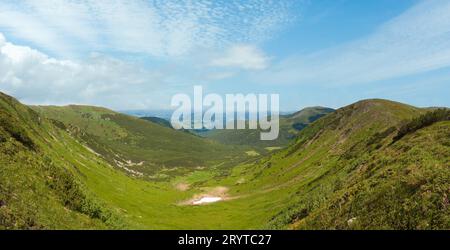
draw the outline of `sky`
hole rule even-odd
[[[450,1],[446,0],[264,0],[215,0],[179,1],[156,0],[152,1],[98,0],[29,0],[17,1],[1,0],[0,5],[0,90],[27,104],[55,105],[84,104],[108,107],[116,110],[139,109],[168,109],[173,94],[182,93],[193,95],[193,85],[201,85],[205,93],[230,94],[237,93],[280,94],[280,106],[283,111],[293,111],[309,106],[341,107],[362,99],[373,98],[386,98],[422,107],[435,106],[450,106]]]

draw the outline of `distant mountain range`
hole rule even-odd
[[[152,110],[150,109],[144,109],[140,110],[124,110],[118,111],[118,112],[129,115],[139,117],[155,117],[164,119],[168,121],[170,121],[172,115],[174,111],[175,110],[165,109],[167,110],[161,109]],[[287,115],[297,112],[295,111],[282,111],[281,110],[280,115]],[[246,117],[248,116],[248,112],[246,112]]]
[[[277,149],[279,149],[289,144],[303,128],[323,116],[334,111],[334,109],[323,107],[308,107],[296,112],[288,112],[290,113],[280,115],[280,131],[278,139],[271,141],[264,141],[260,140],[260,135],[261,129],[254,130],[248,129],[240,130],[214,129],[210,130],[206,129],[191,129],[186,131],[194,134],[203,137],[228,145],[244,145],[249,147],[256,151],[257,154],[265,154]],[[172,128],[169,117],[168,119],[155,116],[143,116],[142,119],[156,123],[165,127]],[[139,112],[133,112],[133,114],[148,114],[163,115],[162,111],[146,111],[148,112],[141,111]],[[245,117],[249,118],[249,113],[247,112]],[[168,110],[166,114],[170,114]]]
[[[321,117],[334,111],[333,109],[321,107],[308,107],[297,112],[286,115],[281,115],[279,119],[280,129],[278,139],[271,141],[264,141],[260,140],[260,135],[261,129],[253,130],[246,129],[242,130],[218,130],[195,131],[193,132],[199,135],[228,145],[245,145],[253,147],[259,153],[263,154],[272,151],[272,150],[281,148],[288,145],[291,141],[295,139],[298,133],[308,125]]]
[[[165,120],[169,121],[171,117],[174,110],[166,110],[162,109],[158,110],[148,110],[142,109],[144,110],[122,110],[118,112],[126,114],[133,116],[140,117],[155,117],[165,119]]]

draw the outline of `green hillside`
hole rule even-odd
[[[253,148],[259,152],[264,154],[276,149],[278,149],[286,146],[295,139],[298,133],[308,125],[321,117],[334,111],[333,109],[321,107],[309,107],[289,115],[281,115],[279,122],[280,122],[279,135],[278,139],[271,141],[261,141],[260,138],[261,129],[255,130],[217,130],[203,131],[196,134],[229,145],[246,145]]]
[[[424,114],[425,110],[385,100],[365,100],[343,108],[319,120],[303,130],[294,145],[248,168],[249,176],[257,176],[252,186],[257,189],[265,189],[270,182],[269,190],[283,189],[288,193],[285,206],[277,215],[272,217],[268,226],[273,228],[330,229],[413,229],[450,228],[450,212],[448,208],[448,197],[450,185],[450,150],[450,110],[440,110],[444,115],[423,127],[419,126],[415,130],[394,142],[394,138],[409,124],[409,120]],[[424,117],[434,117],[431,112]]]
[[[184,132],[175,130],[159,124],[119,113],[104,108],[72,105],[63,107],[49,106],[34,106],[33,109],[42,115],[61,123],[62,128],[68,131],[79,139],[86,143],[91,150],[100,155],[110,163],[137,177],[162,178],[188,172],[194,169],[218,165],[223,166],[225,162],[230,165],[244,159],[246,155],[240,146],[228,146]]]
[[[41,108],[33,107],[37,112],[19,103],[14,98],[0,94],[0,228],[42,229],[47,228],[98,228],[155,229],[252,229],[273,228],[318,229],[450,229],[450,212],[448,199],[450,190],[450,118],[448,109],[423,109],[385,100],[365,100],[340,109],[317,120],[302,130],[290,146],[266,156],[240,163],[224,171],[214,165],[198,168],[158,181],[137,178],[126,171],[122,171],[95,147],[97,143],[106,149],[128,153],[126,146],[115,146],[121,143],[139,142],[135,131],[147,131],[149,125],[142,125],[138,130],[126,126],[123,119],[134,123],[135,119],[100,108],[86,107]],[[192,201],[207,195],[221,197],[222,201],[205,205],[193,205]],[[155,124],[150,127],[164,134],[158,135],[160,139],[174,131]],[[198,143],[212,142],[178,131],[179,138],[196,138]],[[169,147],[155,142],[154,149],[162,148],[162,158]]]
[[[40,116],[32,110],[18,103],[15,99],[0,93],[0,228],[34,229],[55,228],[66,229],[89,228],[112,228],[121,227],[120,219],[116,217],[115,213],[97,199],[93,193],[89,191],[83,183],[85,176],[79,172],[78,166],[89,168],[107,166],[104,162],[58,128],[50,121]]]
[[[160,125],[168,128],[172,128],[172,127],[171,123],[167,120],[162,118],[156,117],[141,117],[141,119],[149,121]]]

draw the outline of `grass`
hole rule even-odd
[[[249,150],[251,151],[246,151],[246,154],[249,156],[257,156],[261,155],[257,152],[253,150]]]
[[[0,95],[0,228],[74,228],[177,229],[254,229],[273,228],[318,229],[450,229],[448,204],[450,176],[449,164],[450,122],[445,120],[435,121],[412,131],[392,143],[405,121],[418,117],[428,111],[385,100],[367,100],[350,105],[319,119],[301,131],[291,145],[284,149],[274,150],[270,155],[248,158],[244,155],[248,148],[236,148],[245,158],[226,158],[227,154],[236,152],[217,143],[99,108],[87,107],[32,107],[36,112],[7,96]],[[121,171],[107,158],[119,153],[122,159],[151,162],[157,174],[170,176],[156,180],[135,177],[127,171]],[[226,201],[200,206],[181,205],[183,202],[217,187],[228,187]],[[169,165],[173,150],[194,161],[199,156],[204,163],[190,166],[187,171],[180,171],[185,160],[173,165]],[[191,155],[179,148],[183,143],[191,145]],[[201,156],[192,151],[205,150]],[[159,154],[162,158],[149,161]]]
[[[83,106],[68,106],[64,107],[44,106],[36,106],[32,108],[43,116],[61,122],[66,129],[80,140],[85,142],[88,147],[100,154],[111,164],[125,170],[130,169],[138,173],[137,175],[131,171],[126,171],[133,175],[148,177],[154,180],[159,176],[172,176],[181,175],[189,172],[194,168],[218,165],[226,161],[228,166],[247,159],[242,147],[225,145],[184,132],[173,129],[141,119],[121,114],[102,108]],[[164,170],[164,174],[159,173]]]

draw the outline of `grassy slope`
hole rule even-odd
[[[120,221],[113,211],[105,206],[87,189],[79,175],[76,165],[82,164],[87,167],[102,166],[102,161],[56,127],[49,121],[41,117],[30,109],[20,104],[14,99],[0,93],[0,228],[113,228],[120,225]]]
[[[287,146],[296,137],[300,130],[301,130],[314,121],[323,116],[334,111],[333,109],[321,107],[310,107],[301,110],[293,114],[289,115],[280,116],[280,130],[278,139],[271,141],[260,141],[260,130],[212,130],[199,133],[200,135],[219,142],[232,145],[247,145],[252,147],[262,153],[267,153],[272,148]]]
[[[144,175],[158,178],[185,173],[195,168],[218,165],[226,162],[230,165],[247,157],[240,146],[226,146],[213,141],[195,136],[189,133],[174,130],[157,124],[102,108],[86,106],[71,106],[63,107],[47,106],[37,106],[32,108],[42,115],[61,122],[76,136],[87,143],[91,149],[100,154],[112,164],[126,170],[136,176]]]
[[[342,169],[334,170],[322,180],[318,181],[316,185],[333,185],[335,193],[331,194],[328,201],[309,213],[304,210],[300,210],[301,216],[292,221],[294,228],[347,228],[410,229],[450,229],[450,217],[448,197],[450,190],[450,159],[449,155],[450,137],[450,121],[435,124],[417,132],[390,146],[385,146],[373,152],[362,150],[359,156],[352,155],[347,159],[339,161],[338,164],[345,163]]]
[[[140,117],[141,119],[149,121],[160,125],[168,128],[172,128],[172,127],[171,123],[167,120],[162,118],[156,117]]]
[[[0,95],[0,104],[1,123],[0,130],[0,228],[117,228],[185,228],[202,227],[204,221],[220,215],[220,210],[209,211],[191,207],[182,207],[175,204],[189,197],[196,191],[178,192],[171,183],[161,182],[150,182],[132,178],[112,167],[100,157],[89,150],[65,131],[54,125],[54,121],[48,120],[8,96]],[[216,223],[205,228],[220,227],[221,222]]]
[[[234,167],[230,175],[222,176],[220,170],[199,170],[167,182],[151,182],[132,178],[113,168],[105,161],[88,150],[70,135],[43,118],[39,121],[35,113],[18,104],[13,105],[28,112],[2,111],[12,114],[31,114],[30,117],[19,117],[12,127],[23,128],[37,149],[28,148],[29,140],[5,131],[5,126],[0,126],[3,140],[1,144],[2,163],[0,198],[4,203],[0,208],[0,224],[4,227],[71,228],[102,228],[107,227],[176,229],[200,228],[205,229],[284,228],[288,227],[301,228],[449,228],[448,222],[449,162],[449,134],[450,122],[439,122],[406,135],[391,145],[397,129],[388,129],[425,111],[416,108],[383,100],[372,100],[356,103],[320,119],[301,132],[295,144],[286,149],[261,159]],[[203,206],[183,206],[178,204],[209,187],[228,186],[231,200]],[[178,183],[190,183],[190,188],[184,192],[175,188]],[[68,202],[81,200],[82,206]],[[349,224],[348,219],[356,218]],[[75,183],[71,185],[60,185],[66,183]]]
[[[148,229],[203,228],[249,228],[261,223],[263,218],[257,218],[250,209],[244,210],[241,203],[223,203],[213,207],[206,206],[198,207],[176,205],[181,201],[188,199],[194,194],[202,190],[195,185],[202,185],[207,181],[212,181],[219,172],[201,171],[188,176],[188,182],[194,186],[184,193],[177,190],[172,182],[150,182],[133,178],[115,169],[100,157],[85,147],[83,141],[78,141],[63,129],[60,123],[47,119],[9,97],[1,95],[1,102],[1,157],[0,228],[144,228]],[[5,131],[9,128],[14,128],[14,131]],[[234,211],[227,215],[225,211]]]
[[[346,107],[320,120],[301,133],[297,143],[291,147],[253,163],[244,164],[234,168],[231,175],[221,178],[210,171],[197,171],[172,183],[152,184],[114,177],[117,181],[92,185],[92,189],[101,194],[115,206],[121,207],[127,213],[133,228],[198,228],[205,229],[284,228],[289,227],[304,228],[448,228],[448,212],[445,208],[445,196],[448,192],[448,137],[441,137],[442,132],[449,131],[450,122],[440,122],[404,137],[390,146],[391,138],[397,133],[389,127],[400,126],[401,122],[421,114],[423,110],[397,103],[381,100],[369,100]],[[204,206],[180,206],[176,203],[187,199],[196,193],[202,192],[203,187],[220,186],[229,186],[231,200]],[[428,170],[424,173],[419,170],[413,175],[402,176],[403,181],[385,174],[396,166],[397,173],[409,173],[408,166],[405,162],[412,162]],[[401,185],[406,182],[415,182],[418,177],[422,178],[419,190],[424,190],[432,197],[431,201],[425,200],[421,192],[406,191]],[[424,205],[423,210],[427,213],[409,213],[398,208],[410,205],[410,198],[413,204]],[[374,210],[363,210],[367,202],[373,206],[391,206],[392,212],[395,216],[384,216],[385,207],[378,207]],[[176,182],[185,182],[191,184],[191,190],[179,191],[174,188]],[[352,192],[363,200],[346,200],[347,203],[341,201],[341,195],[347,198],[346,192]],[[348,213],[342,213],[335,202],[350,209],[355,203],[361,206]],[[362,176],[361,171],[367,164],[372,166],[374,174]],[[412,136],[416,141],[410,152],[405,152],[402,145],[410,146]],[[394,189],[388,194],[385,188],[391,185],[400,185],[400,189]],[[391,155],[392,164],[385,161],[381,156]],[[125,185],[128,193],[114,192],[110,190],[122,190]],[[352,191],[355,183],[361,185],[361,189]],[[367,150],[365,145],[370,141],[372,150]],[[356,217],[354,224],[348,224],[348,220]],[[422,224],[414,224],[409,221],[419,220]],[[371,175],[380,177],[371,180]],[[381,133],[387,130],[391,133]]]
[[[392,139],[397,133],[397,129],[403,120],[418,116],[425,111],[410,106],[383,100],[368,100],[351,105],[323,118],[301,132],[296,144],[287,149],[242,170],[252,182],[252,189],[267,190],[267,197],[275,190],[283,190],[285,206],[277,215],[272,217],[267,226],[274,228],[283,228],[287,227],[315,229],[326,228],[395,228],[399,229],[428,228],[450,228],[450,216],[448,208],[448,196],[450,191],[449,144],[450,121],[439,122],[408,135],[392,144]]]

